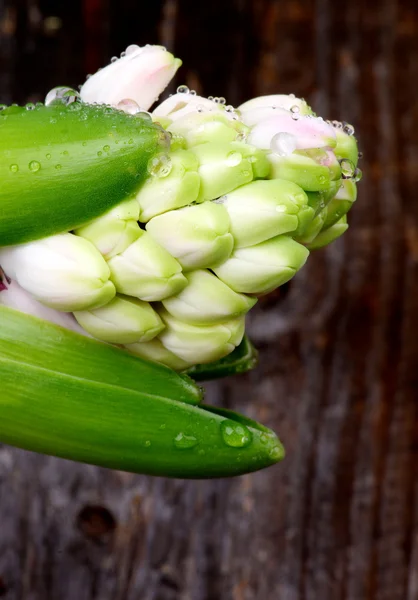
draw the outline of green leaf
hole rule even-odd
[[[237,374],[246,372],[252,369],[257,365],[258,359],[258,353],[247,336],[244,336],[243,340],[231,354],[219,360],[209,364],[196,365],[188,369],[184,372],[196,381],[204,381],[221,378]]]
[[[150,120],[129,115],[106,106],[75,103],[68,106],[37,106],[32,110],[13,106],[0,111],[0,246],[19,244],[73,229],[98,217],[137,191],[147,175],[147,164],[152,157],[166,147],[166,133]]]
[[[0,307],[0,441],[34,451],[112,468],[154,475],[187,478],[224,477],[254,471],[275,463],[283,457],[283,449],[275,434],[257,423],[228,411],[195,406],[191,403],[200,393],[190,381],[159,365],[135,358],[122,351],[5,307]]]

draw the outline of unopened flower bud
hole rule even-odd
[[[137,342],[148,342],[158,335],[164,328],[162,321],[150,304],[131,297],[118,295],[105,306],[94,310],[74,312],[74,315],[79,324],[87,331],[96,338],[106,342],[118,344],[127,344]]]
[[[110,259],[108,263],[111,273],[111,279],[119,293],[136,297],[146,301],[158,301],[180,292],[187,283],[179,263],[146,232],[141,230],[141,236],[122,253]]]
[[[177,259],[184,269],[204,268],[221,263],[229,257],[233,249],[234,239],[229,230],[230,222],[227,211],[222,205],[209,202],[204,203],[171,211],[155,217],[148,222],[146,229],[153,238],[173,256]]]
[[[161,311],[161,316],[166,326],[159,338],[164,346],[171,352],[190,364],[208,363],[219,359],[231,353],[243,338],[245,327],[245,318],[241,317],[220,323],[207,326],[198,326],[178,320],[166,311]]]
[[[194,359],[190,362],[184,360],[166,348],[159,339],[155,338],[153,340],[143,343],[137,343],[125,345],[125,348],[133,354],[145,359],[163,364],[172,369],[179,371],[184,370],[195,363]]]
[[[66,312],[96,308],[106,304],[115,296],[115,287],[109,280],[110,271],[104,259],[95,247],[87,240],[69,233],[64,233],[25,244],[7,247],[0,249],[0,263],[5,271],[10,277],[18,282],[21,287],[31,294],[40,302],[50,307]]]
[[[178,294],[163,301],[164,306],[168,312],[181,321],[197,325],[209,325],[232,319],[245,314],[253,307],[257,300],[234,291],[209,271],[203,270],[197,270],[186,274],[187,286]]]
[[[220,266],[213,269],[217,276],[232,289],[238,292],[253,294],[266,294],[291,279],[295,274],[306,262],[309,252],[306,248],[285,234],[251,247],[236,249],[228,260]]]

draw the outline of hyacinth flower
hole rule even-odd
[[[260,297],[291,279],[308,260],[310,251],[328,244],[347,230],[347,213],[356,199],[356,182],[361,178],[353,126],[317,117],[306,102],[291,95],[273,95],[252,99],[237,107],[226,104],[224,98],[203,98],[181,85],[173,95],[154,105],[182,63],[160,46],[130,46],[118,59],[86,80],[79,93],[65,86],[49,91],[43,104],[0,108],[0,379],[0,441],[47,454],[134,472],[181,477],[212,477],[238,475],[265,467],[283,459],[284,451],[276,435],[261,424],[227,410],[202,404],[203,392],[196,382],[246,371],[255,365],[258,355],[245,334],[245,317]]]

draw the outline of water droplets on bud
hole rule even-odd
[[[41,166],[41,165],[38,161],[34,160],[30,162],[29,163],[29,167],[30,171],[35,173],[36,172],[40,170]]]
[[[229,152],[227,156],[225,161],[228,166],[232,167],[236,166],[242,162],[242,154],[238,152],[234,151],[230,152]]]
[[[197,112],[201,113],[204,112],[204,106],[200,104],[196,106],[196,108]]]
[[[32,110],[34,110],[36,108],[34,103],[28,103],[25,105],[25,109],[29,111]]]
[[[229,419],[225,419],[220,425],[221,433],[222,438],[225,444],[231,447],[240,448],[247,446],[251,443],[252,439],[252,435],[249,429],[245,425],[236,422]]]
[[[146,447],[150,447],[151,446],[151,442],[150,440],[146,440],[144,443],[145,448]]]
[[[177,87],[177,93],[183,94],[187,94],[190,93],[190,90],[188,86],[186,85],[181,85]]]
[[[280,458],[282,454],[282,451],[279,446],[275,446],[269,451],[269,455],[272,459],[276,460]]]
[[[357,168],[356,168],[353,174],[352,180],[353,178],[354,182],[357,182],[361,180],[363,174],[362,173],[361,169]]]
[[[110,61],[112,63],[114,63],[118,61],[118,57],[117,56],[113,56]]]
[[[147,168],[149,174],[155,177],[162,178],[167,177],[171,171],[172,167],[171,159],[168,155],[162,154],[152,158],[148,163]]]
[[[17,164],[11,164],[9,168],[12,173],[15,173],[19,171],[19,168]]]
[[[197,95],[196,91],[194,90],[190,90],[190,94],[194,96]]]
[[[140,112],[141,112],[141,108],[140,107],[135,100],[129,99],[128,98],[120,101],[116,106],[117,109],[131,115],[135,115]]]
[[[296,144],[297,138],[292,134],[285,132],[279,132],[272,137],[270,145],[271,150],[275,153],[281,156],[288,156],[293,153],[294,150],[296,150]]]
[[[62,104],[66,106],[76,102],[81,102],[81,98],[79,93],[75,90],[71,88],[63,86],[59,86],[50,90],[45,98],[45,105],[48,106],[59,104]]]
[[[246,142],[246,141],[248,137],[248,132],[244,130],[238,132],[235,139],[239,142]]]
[[[345,122],[343,122],[343,130],[346,134],[351,136],[354,135],[355,131],[354,127],[350,124]]]
[[[0,104],[0,111],[1,111],[7,108],[7,105],[5,104]]]
[[[103,151],[108,152],[110,151],[110,146],[108,145],[106,145],[103,147]]]
[[[358,154],[358,159],[362,159],[364,155],[363,156],[363,152],[359,151]]]
[[[300,110],[299,106],[295,105],[293,105],[290,109],[291,112],[293,117],[294,118],[293,114],[294,115],[298,115],[297,119],[299,116]]]
[[[342,177],[344,179],[348,179],[352,178],[355,172],[355,167],[353,163],[348,159],[344,158],[339,161],[341,169]]]
[[[187,435],[182,432],[180,432],[174,439],[174,444],[177,449],[190,449],[194,447],[198,444],[198,441],[196,437],[189,435]]]
[[[140,48],[138,45],[134,44],[133,44],[127,47],[125,51],[125,55],[127,56],[133,53],[138,51]]]
[[[336,120],[332,120],[334,121],[331,121],[332,126],[335,128],[341,129],[343,126],[341,122]]]

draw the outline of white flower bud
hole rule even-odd
[[[80,91],[80,95],[85,102],[110,104],[115,106],[124,99],[130,99],[134,101],[143,109],[147,109],[152,105],[168,84],[182,63],[161,46],[129,46],[125,55],[111,63],[93,75],[85,82]]]
[[[227,211],[222,205],[209,202],[204,202],[203,204],[191,206],[168,212],[154,218],[148,222],[146,229],[153,238],[173,256],[177,259],[184,269],[204,268],[221,263],[229,257],[233,248],[234,240],[229,231],[229,219]]]
[[[167,311],[179,320],[196,325],[208,325],[218,323],[244,315],[253,307],[257,300],[253,298],[237,293],[207,270],[198,270],[185,274],[188,284],[182,291],[175,296],[163,300],[163,304]]]
[[[119,293],[136,297],[146,301],[158,301],[180,292],[188,282],[183,275],[180,264],[146,232],[141,229],[141,235],[136,241],[120,254],[111,258],[108,263],[111,273],[111,279]]]
[[[159,338],[164,346],[171,352],[190,364],[202,364],[212,362],[230,354],[241,341],[245,330],[245,317],[241,317],[218,324],[207,326],[196,326],[189,323],[180,321],[165,311],[161,311],[161,316],[166,326]]]
[[[110,271],[105,261],[99,252],[89,241],[69,233],[64,233],[21,245],[5,247],[0,249],[0,262],[5,272],[25,290],[30,293],[41,303],[52,308],[66,312],[96,308],[106,304],[115,296],[115,287],[109,280]]]
[[[149,303],[131,297],[118,295],[105,306],[91,311],[79,311],[74,313],[75,318],[83,328],[96,338],[106,342],[118,344],[125,344],[137,342],[147,342],[157,336],[164,328],[162,321]]]
[[[213,269],[217,276],[236,292],[255,294],[266,294],[291,279],[307,260],[309,250],[285,234],[251,247],[236,249],[228,260],[220,266]]]
[[[284,233],[295,231],[299,225],[298,213],[307,206],[308,200],[307,196],[301,188],[290,181],[276,179],[274,180],[257,180],[236,189],[219,200],[228,212],[231,223],[230,229],[235,241],[235,248],[251,246]]]
[[[157,173],[149,178],[141,187],[136,197],[141,210],[141,221],[146,222],[156,215],[178,208],[189,205],[196,201],[198,198],[200,186],[200,178],[197,170],[199,165],[197,157],[193,153],[186,150],[179,149],[170,153],[171,169],[167,169],[168,173]]]
[[[106,259],[108,259],[122,252],[140,236],[141,232],[138,223],[140,209],[136,199],[130,199],[117,206],[101,217],[93,221],[89,224],[75,230],[74,233],[89,240],[99,251]]]

